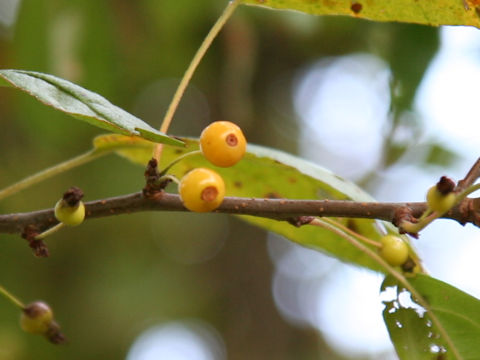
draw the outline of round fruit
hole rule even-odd
[[[179,189],[180,196],[185,207],[190,210],[196,212],[208,212],[217,208],[222,202],[225,195],[225,185],[222,177],[212,170],[204,168],[196,168],[185,175],[180,182]]]
[[[445,195],[441,193],[438,189],[436,185],[434,185],[428,190],[426,198],[427,199],[427,203],[431,210],[435,211],[439,213],[443,213],[449,210],[454,205],[456,201],[456,197],[455,193],[451,192]]]
[[[233,123],[226,121],[217,121],[206,127],[202,132],[200,138],[200,147],[203,154],[208,161],[217,166],[222,167],[228,167],[237,163],[244,156],[246,149],[246,140],[242,131],[238,126]]]
[[[77,205],[72,207],[67,204],[62,198],[56,203],[55,208],[55,216],[57,220],[65,224],[65,225],[74,226],[78,225],[82,223],[85,217],[85,207],[83,202],[79,201]]]
[[[380,254],[384,260],[388,263],[393,266],[398,266],[403,264],[407,261],[408,257],[409,251],[407,244],[399,237],[394,235],[386,235],[381,238],[381,242],[382,246],[380,249]]]
[[[22,329],[27,332],[37,334],[46,334],[53,320],[53,313],[51,309],[47,304],[43,302],[38,301],[30,304],[24,308],[20,320],[20,324]]]

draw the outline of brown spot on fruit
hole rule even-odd
[[[235,134],[228,134],[225,140],[228,146],[234,147],[235,146],[238,144],[238,140]]]
[[[352,3],[351,8],[352,12],[356,14],[359,14],[361,11],[363,7],[361,3],[355,2],[356,3]]]
[[[207,187],[202,191],[201,196],[202,200],[209,202],[214,201],[218,195],[218,191],[216,187],[212,186],[208,186],[210,187]]]

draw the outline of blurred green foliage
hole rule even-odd
[[[52,255],[47,259],[34,259],[25,241],[18,236],[1,235],[0,268],[2,284],[26,302],[40,298],[50,303],[70,342],[67,346],[55,347],[41,338],[22,333],[18,326],[19,315],[11,305],[0,298],[0,359],[65,359],[124,358],[135,337],[149,326],[165,320],[199,318],[213,325],[224,338],[229,359],[294,359],[338,358],[315,331],[290,324],[275,309],[270,289],[273,267],[266,251],[263,232],[226,216],[159,213],[143,213],[90,221],[80,227],[61,231],[47,240]],[[438,46],[437,29],[415,25],[381,24],[341,17],[323,18],[242,6],[228,24],[201,64],[180,106],[171,130],[174,134],[196,136],[209,121],[227,118],[243,127],[250,141],[296,153],[298,127],[292,106],[291,94],[295,73],[320,58],[359,52],[368,52],[382,57],[392,68],[392,89],[402,86],[392,102],[391,132],[385,141],[385,153],[398,150],[393,134],[404,113],[410,110],[413,94]],[[226,3],[215,0],[192,1],[188,0],[170,1],[24,0],[20,5],[17,22],[0,39],[0,67],[41,71],[65,78],[104,96],[117,105],[158,127],[175,88],[195,51]],[[46,107],[27,96],[11,89],[0,88],[1,154],[0,188],[88,149],[99,130]],[[110,155],[0,202],[1,213],[31,210],[53,206],[64,190],[73,185],[82,187],[88,200],[137,191],[143,186],[143,169]],[[425,46],[418,52],[413,44],[420,40]]]

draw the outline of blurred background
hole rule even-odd
[[[47,240],[52,257],[37,260],[20,236],[0,235],[0,283],[27,303],[40,298],[50,303],[70,343],[55,347],[41,338],[23,333],[18,326],[19,312],[4,299],[0,299],[0,359],[126,359],[130,360],[317,359],[396,359],[381,317],[380,276],[306,249],[227,216],[159,213],[144,213],[89,221],[77,228],[63,230]],[[477,29],[457,27],[434,28],[398,23],[377,23],[341,17],[321,17],[242,6],[228,23],[200,65],[178,109],[170,134],[196,136],[211,121],[226,119],[241,125],[249,141],[300,155],[357,183],[381,201],[419,201],[442,174],[460,180],[479,155],[478,91],[473,87],[480,82],[480,35]],[[157,128],[179,81],[201,41],[223,9],[227,1],[27,0],[0,0],[0,67],[50,72],[98,93]],[[21,92],[0,87],[0,188],[90,149],[92,138],[102,131],[46,107]],[[38,185],[0,202],[1,214],[51,207],[67,188],[75,184],[84,190],[86,201],[137,191],[143,186],[143,169],[111,155]],[[463,227],[445,220],[430,226],[415,243],[431,274],[479,297],[480,287],[474,276],[480,269],[476,256],[480,251],[480,235],[472,226]]]

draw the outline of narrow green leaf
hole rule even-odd
[[[434,26],[445,25],[466,25],[480,27],[480,18],[477,11],[479,5],[477,1],[471,0],[440,0],[434,1],[400,0],[395,1],[381,0],[372,1],[358,0],[317,1],[307,0],[243,0],[244,4],[287,10],[295,10],[316,15],[340,15],[349,16],[377,21],[389,21],[415,23]]]
[[[0,70],[0,86],[12,86],[24,91],[45,104],[98,127],[124,135],[136,135],[155,142],[179,146],[184,144],[180,141],[166,135],[120,108],[112,104],[101,96],[68,81],[52,75],[29,71],[17,70]]]
[[[429,304],[429,310],[425,313],[419,312],[397,300],[385,303],[384,318],[392,340],[400,359],[432,359],[432,354],[441,354],[437,351],[442,348],[446,350],[443,358],[449,359],[474,360],[479,359],[480,349],[480,300],[475,298],[444,282],[425,275],[418,274],[415,278],[408,279],[410,283]],[[445,331],[447,339],[441,335],[430,319],[430,314],[436,317]],[[384,281],[390,284],[381,287],[391,286],[395,283],[400,288],[397,282],[389,275]],[[454,346],[447,346],[448,341]]]
[[[371,197],[352,183],[340,178],[322,167],[285,153],[255,145],[249,145],[245,157],[232,168],[218,168],[211,165],[199,154],[187,157],[173,167],[170,172],[179,178],[195,167],[205,167],[214,168],[225,180],[228,196],[254,197],[265,198],[271,197],[295,199],[350,199],[360,201],[372,201]],[[320,250],[345,261],[380,271],[380,266],[363,253],[352,246],[345,240],[326,230],[311,226],[295,227],[285,222],[249,216],[242,216],[246,221],[284,236],[304,246]],[[95,138],[94,145],[96,149],[112,148],[118,154],[144,166],[151,157],[151,145],[143,140],[113,135],[106,135]],[[381,235],[378,230],[380,222],[368,219],[343,219],[342,223],[370,238],[379,240]],[[163,148],[161,163],[162,169],[179,156],[198,149],[198,140],[184,139],[186,145],[184,149],[167,147]]]

